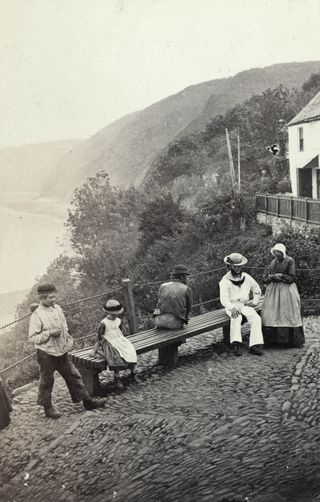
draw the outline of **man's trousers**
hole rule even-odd
[[[180,329],[182,328],[184,324],[183,320],[180,319],[176,317],[173,314],[169,313],[167,314],[160,314],[155,317],[155,327],[157,328],[170,329]]]
[[[64,379],[67,385],[72,401],[76,403],[84,399],[91,399],[84,385],[81,375],[71,361],[68,353],[61,356],[54,356],[38,349],[37,352],[37,358],[40,369],[40,378],[37,403],[46,408],[52,406],[52,398],[51,396],[54,383],[54,372],[57,371]]]
[[[246,317],[250,325],[250,330],[249,347],[256,345],[264,345],[261,323],[261,319],[253,307],[241,305],[242,306],[235,305],[235,307],[241,310],[241,314],[237,318],[232,318],[231,315],[231,311],[226,309],[226,312],[231,318],[230,327],[230,343],[237,342],[242,343],[241,326],[242,314]]]

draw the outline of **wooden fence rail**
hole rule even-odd
[[[256,194],[256,211],[262,213],[288,219],[293,220],[320,225],[320,200],[316,199],[311,199],[299,197],[300,198],[282,195]]]

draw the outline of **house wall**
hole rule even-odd
[[[289,151],[290,173],[293,195],[298,197],[297,169],[303,167],[315,157],[320,154],[320,120],[294,125],[288,127],[288,145]],[[299,128],[303,126],[304,147],[303,151],[299,151]],[[313,198],[317,198],[316,175],[316,169],[313,169],[313,181],[312,185]]]

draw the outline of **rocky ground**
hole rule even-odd
[[[319,430],[320,414],[319,345],[318,341],[319,317],[308,317],[305,321],[306,344],[303,349],[267,349],[261,358],[246,353],[237,359],[219,343],[222,334],[218,331],[196,337],[180,347],[180,358],[177,367],[170,371],[157,366],[157,353],[149,353],[139,358],[141,383],[127,386],[120,393],[112,391],[109,374],[103,375],[109,397],[105,410],[88,412],[83,410],[81,404],[73,405],[70,401],[64,382],[57,377],[55,388],[55,402],[64,415],[58,420],[46,419],[36,404],[37,385],[30,386],[14,398],[10,426],[0,432],[0,454],[2,485],[0,492],[0,501],[123,502],[187,502],[191,501],[216,502],[320,502],[320,437]]]

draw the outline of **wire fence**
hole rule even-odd
[[[34,352],[13,363],[0,371],[0,375],[1,375],[16,367],[17,366],[18,366],[30,359],[36,355],[36,351],[34,351]]]
[[[91,300],[100,298],[109,294],[114,293],[121,290],[121,287],[106,291],[105,292],[79,299],[77,299],[73,301],[65,303],[61,303],[61,307],[66,308],[85,302],[91,301]],[[0,327],[0,331],[8,328],[15,324],[20,322],[25,319],[31,316],[32,312],[30,312],[8,323],[1,326]]]
[[[109,294],[118,292],[123,290],[119,287],[111,290],[105,291],[101,293],[78,299],[65,303],[61,303],[61,307],[66,308],[73,306],[103,297]],[[225,269],[225,265],[217,268],[207,270],[192,274],[189,275],[189,279],[193,279],[201,276],[218,272]],[[31,316],[31,311],[14,320],[1,326],[0,327],[0,331],[4,330],[25,319]],[[167,279],[162,279],[162,280],[144,283],[133,284],[132,288],[144,288],[148,287],[157,286],[163,283]],[[296,272],[320,272],[320,268],[296,268]],[[250,269],[259,270],[265,270],[265,267],[247,266],[246,268]],[[193,306],[197,306],[210,301],[208,301],[196,304]]]
[[[62,303],[62,305],[61,306],[65,308],[68,307],[75,305],[95,299],[101,298],[110,294],[113,293],[120,291],[122,289],[121,287],[106,291],[105,292],[79,299],[75,300],[71,302],[66,303]]]

